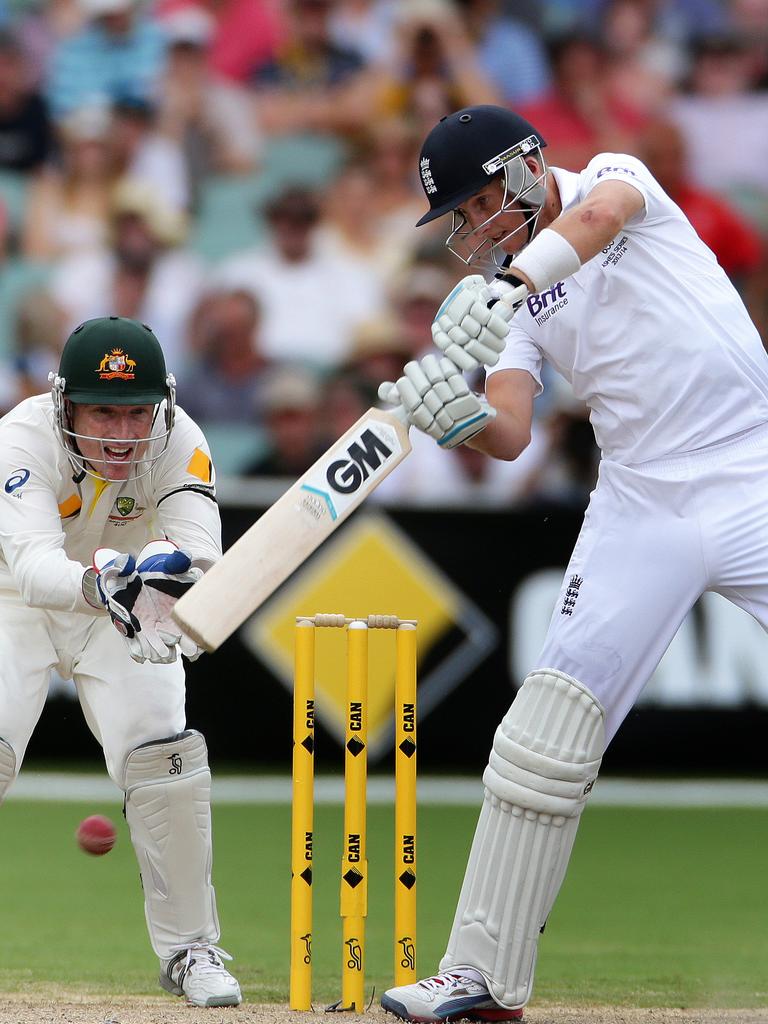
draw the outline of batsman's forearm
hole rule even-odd
[[[467,445],[494,458],[506,461],[514,461],[527,447],[531,439],[530,423],[525,423],[514,414],[503,410],[497,410],[495,417],[486,428],[467,441]]]

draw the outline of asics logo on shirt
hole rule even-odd
[[[26,484],[30,477],[30,470],[25,468],[14,471],[5,482],[5,492],[10,494]]]

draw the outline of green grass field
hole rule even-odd
[[[765,875],[768,817],[766,810],[687,809],[668,810],[594,807],[587,809],[566,883],[541,942],[536,998],[547,1001],[655,1006],[768,1006],[768,891]],[[2,912],[4,954],[0,963],[0,991],[42,991],[55,985],[97,994],[156,994],[156,962],[147,942],[137,867],[118,805],[9,802],[2,809]],[[233,965],[249,1001],[287,1001],[288,961],[289,809],[285,807],[222,805],[214,808],[215,846],[214,872],[222,924],[222,945],[237,956]],[[423,807],[419,819],[419,902],[418,969],[421,976],[434,971],[445,942],[476,816],[474,807]],[[340,934],[338,902],[341,808],[319,807],[316,814],[314,955],[317,1004],[339,996]],[[391,812],[386,808],[369,808],[370,901],[367,950],[368,983],[379,991],[391,984],[392,938]],[[112,854],[96,859],[79,852],[72,836],[81,817],[94,812],[109,814],[119,825],[119,840]]]

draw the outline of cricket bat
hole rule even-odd
[[[189,637],[209,652],[216,650],[334,531],[411,451],[408,427],[401,412],[371,408],[241,536],[187,593],[178,600],[172,612],[173,618]]]

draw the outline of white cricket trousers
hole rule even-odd
[[[768,428],[767,424],[725,442],[688,454],[629,467],[605,460],[601,464],[598,479],[554,609],[538,665],[561,670],[585,684],[606,709],[606,742],[610,741],[641,692],[691,607],[705,590],[719,593],[746,611],[768,630]]]
[[[73,678],[87,724],[102,747],[109,775],[121,789],[126,756],[140,744],[177,734],[185,729],[185,694],[184,671],[181,659],[170,665],[138,664],[130,658],[126,644],[107,617],[48,611],[24,605],[18,595],[0,594],[0,736],[15,750],[17,773],[46,699],[51,671],[56,668],[64,678]]]

